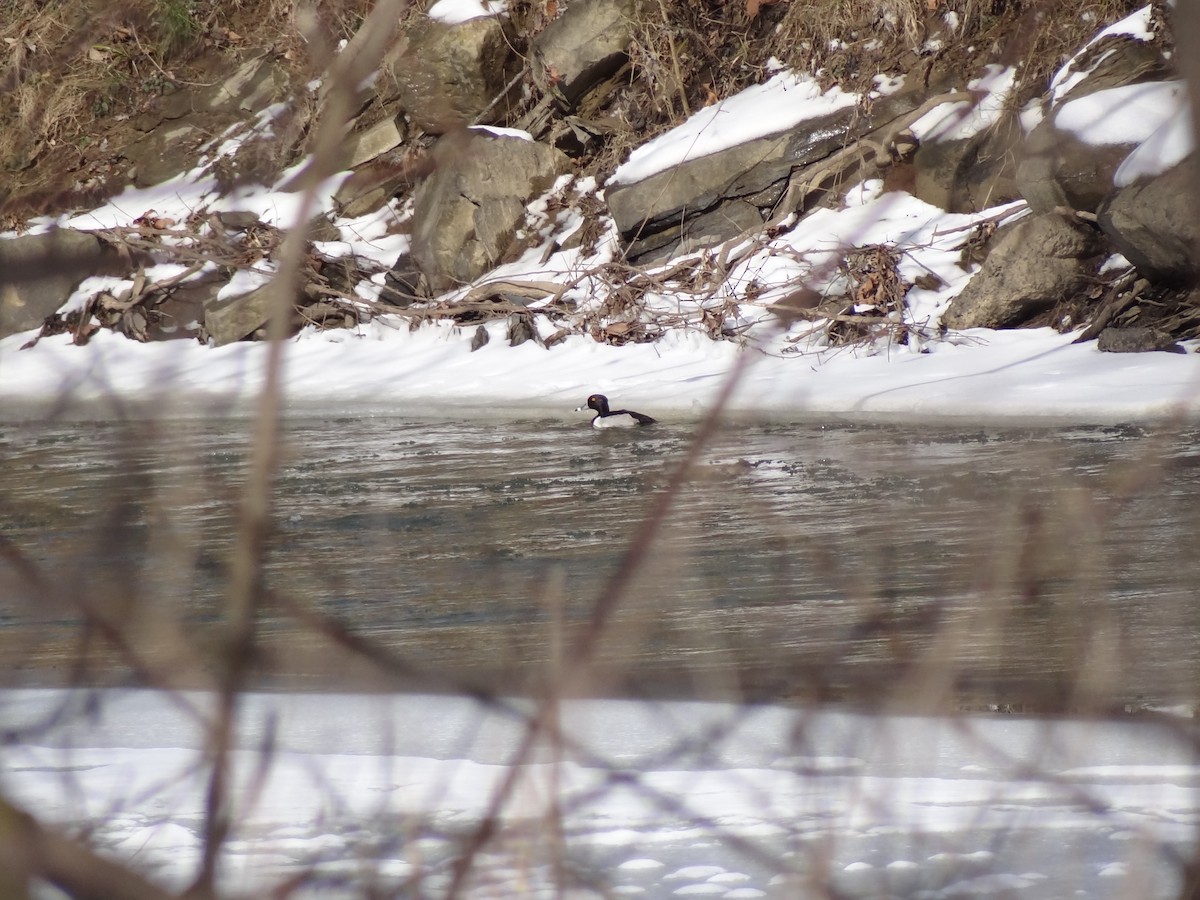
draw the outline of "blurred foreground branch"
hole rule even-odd
[[[162,900],[172,895],[155,886],[130,869],[105,859],[81,844],[44,827],[31,815],[0,796],[0,833],[5,837],[0,843],[0,890],[7,899],[29,897],[28,880],[35,877],[45,879],[76,900]]]

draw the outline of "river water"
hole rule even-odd
[[[564,416],[519,421],[346,417],[287,421],[246,695],[233,756],[239,811],[221,881],[233,894],[310,896],[616,897],[1013,896],[1178,897],[1200,820],[1193,708],[1200,692],[1197,432],[1161,428],[943,428],[751,421],[730,423],[711,440],[665,508],[662,494],[694,437],[694,421],[615,435]],[[219,663],[250,448],[245,420],[0,424],[0,793],[176,891],[186,888],[202,857],[212,676]],[[655,505],[667,511],[655,529],[641,527]],[[493,810],[511,772],[517,792]],[[125,686],[199,688],[185,694]]]
[[[1200,458],[1195,431],[1139,428],[947,428],[751,421],[730,423],[707,445],[618,597],[582,691],[603,694],[782,700],[828,698],[917,705],[1050,710],[1193,702],[1200,690],[1200,546],[1197,536]],[[615,573],[630,565],[630,542],[691,442],[696,423],[670,423],[626,433],[597,432],[570,415],[525,420],[364,418],[293,419],[287,423],[259,625],[258,683],[319,688],[402,686],[535,688],[561,673],[563,647],[571,647]],[[0,570],[0,636],[9,683],[61,683],[66,677],[124,684],[140,663],[203,685],[203,649],[219,636],[248,458],[250,424],[241,420],[165,422],[0,424],[0,525],[8,547]],[[123,656],[95,634],[81,646],[81,602],[102,618],[139,623]],[[347,644],[341,629],[367,640],[394,664],[384,679]]]

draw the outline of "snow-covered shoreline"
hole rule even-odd
[[[657,343],[610,347],[576,335],[548,351],[532,342],[514,348],[503,344],[503,322],[487,326],[494,340],[474,353],[469,349],[473,331],[438,322],[410,332],[406,323],[381,320],[352,331],[309,332],[289,342],[285,355],[285,410],[291,414],[322,413],[425,416],[474,414],[503,419],[532,415],[573,417],[571,412],[590,392],[601,391],[668,419],[694,420],[712,403],[739,352],[753,354],[727,409],[728,413],[788,419],[842,419],[923,422],[950,421],[1100,424],[1192,420],[1200,416],[1200,354],[1105,354],[1051,330],[963,333],[957,343],[933,343],[924,354],[900,345],[887,350],[850,347],[782,358],[696,334],[670,333]],[[28,418],[59,409],[81,418],[103,418],[142,407],[164,416],[250,413],[262,384],[266,345],[245,343],[215,349],[184,341],[139,345],[111,332],[99,332],[86,347],[73,346],[68,335],[45,338],[28,351],[18,349],[28,336],[19,335],[0,342],[0,418]]]
[[[242,213],[280,234],[296,227],[307,198],[342,238],[312,244],[325,260],[348,256],[371,262],[344,301],[364,307],[359,325],[322,331],[309,327],[287,342],[283,407],[291,414],[564,416],[596,391],[665,419],[693,420],[710,407],[740,354],[751,355],[726,411],[774,418],[1101,424],[1195,420],[1200,414],[1200,340],[1179,345],[1185,352],[1106,353],[1050,329],[945,331],[941,317],[977,271],[966,251],[970,236],[1028,215],[1024,202],[1009,203],[972,213],[949,213],[872,177],[846,189],[839,205],[813,209],[773,235],[739,239],[672,260],[670,267],[694,268],[700,289],[686,279],[672,281],[652,266],[633,275],[616,263],[622,238],[606,214],[591,250],[562,248],[585,221],[576,203],[586,195],[603,203],[605,185],[567,174],[527,208],[528,247],[520,258],[497,266],[474,284],[523,281],[548,295],[518,310],[531,327],[555,344],[508,346],[505,320],[456,326],[453,305],[473,288],[466,284],[429,301],[414,320],[382,300],[389,268],[409,249],[412,206],[396,200],[361,218],[339,217],[334,196],[348,172],[325,180],[309,198],[286,189],[302,162],[270,185],[245,185],[223,193],[208,166],[272,124],[286,104],[276,104],[247,127],[211,141],[195,168],[150,189],[129,189],[97,209],[27,222],[31,235],[59,228],[124,230],[153,219],[156,261],[143,272],[147,283],[181,276],[186,268],[170,255],[206,235],[205,214]],[[143,344],[101,327],[80,347],[64,334],[44,337],[26,349],[36,330],[0,339],[0,419],[28,418],[55,412],[102,419],[140,409],[157,415],[248,414],[263,383],[267,346],[244,341],[209,347],[185,338]],[[779,72],[770,80],[642,145],[608,183],[611,188],[715,151],[764,127],[762,106],[788,95],[788,116],[802,122],[849,101],[837,89],[823,93],[810,78]],[[842,344],[825,336],[824,319],[781,322],[775,303],[797,291],[845,299],[854,294],[847,255],[885,247],[893,264],[877,278],[902,291],[901,306],[846,300],[862,317]],[[270,281],[280,264],[268,255],[235,270],[217,300],[244,295]],[[1100,125],[1125,109],[1126,100],[1099,91],[1080,116],[1100,131],[1090,138],[1101,144],[1116,139]],[[135,281],[108,276],[86,278],[59,311],[80,310],[102,290],[117,296]],[[1184,101],[1180,85],[1170,81],[1153,92],[1155,121],[1174,121]],[[979,88],[997,103],[1009,88],[1012,72],[992,71]],[[1144,135],[1143,153],[1159,153],[1164,167],[1191,146],[1162,147]],[[1111,28],[1144,32],[1150,7]],[[658,340],[641,344],[625,337],[644,324]],[[621,278],[640,279],[632,300],[622,294]],[[1129,262],[1116,253],[1101,267],[1128,270]],[[615,315],[621,347],[604,344]],[[490,340],[474,353],[470,348],[480,326]],[[209,260],[191,278],[218,268]]]
[[[955,896],[983,896],[998,881],[1015,897],[1127,888],[1148,879],[1171,885],[1176,875],[1159,855],[1188,845],[1197,798],[1196,763],[1184,730],[1135,722],[1047,722],[1007,716],[944,719],[710,704],[572,700],[562,706],[562,725],[576,749],[538,747],[519,767],[520,790],[500,812],[498,834],[474,866],[483,882],[514,872],[530,879],[494,896],[537,896],[555,878],[547,854],[559,853],[613,887],[612,895],[762,897],[800,888],[823,861],[822,877],[846,895],[863,896],[908,885]],[[461,839],[485,817],[527,726],[515,708],[489,710],[466,698],[282,693],[243,696],[241,748],[232,753],[240,800],[225,857],[228,888],[265,890],[303,872],[345,897],[359,884],[392,883],[438,897],[446,887]],[[212,697],[196,693],[173,699],[152,691],[0,691],[0,708],[16,733],[58,711],[57,724],[5,746],[4,790],[52,823],[89,826],[93,842],[113,859],[129,861],[168,887],[186,886],[200,859],[205,773],[195,766]],[[538,835],[547,803],[555,803],[567,838],[530,857],[529,834]]]

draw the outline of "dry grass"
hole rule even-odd
[[[1064,3],[1029,0],[1009,3],[995,0],[931,3],[926,0],[890,0],[880,3],[857,0],[834,0],[830,2],[794,2],[780,5],[785,9],[775,33],[768,39],[769,51],[787,65],[817,73],[852,90],[869,90],[874,73],[923,71],[927,80],[943,73],[958,76],[992,62],[1022,65],[1019,103],[1044,90],[1050,73],[1094,33],[1096,22],[1113,21],[1143,4],[1127,0],[1074,0]]]
[[[961,88],[964,72],[973,75],[989,63],[1020,65],[1019,84],[1010,101],[1016,107],[1044,91],[1051,73],[1093,33],[1097,22],[1116,20],[1141,5],[1135,0],[1074,0],[1070,2],[975,0],[936,4],[923,0],[795,0],[761,3],[720,3],[697,0],[649,0],[639,5],[628,67],[621,87],[604,102],[602,112],[619,117],[628,127],[609,136],[585,163],[589,174],[606,175],[631,148],[679,123],[685,117],[768,77],[770,59],[814,76],[824,83],[867,94],[875,87],[873,79],[879,73],[910,73],[932,91]],[[545,19],[530,14],[524,20],[536,29]]]
[[[589,174],[605,174],[629,149],[700,109],[766,77],[770,57],[850,89],[869,89],[876,72],[917,71],[935,81],[941,73],[975,72],[986,61],[1023,62],[1022,86],[1013,102],[1021,102],[1043,89],[1049,72],[1103,20],[1109,20],[1138,5],[1132,0],[1075,0],[1069,3],[972,1],[932,5],[925,0],[723,3],[695,0],[656,0],[639,4],[629,65],[589,117],[618,119],[625,124],[586,150],[584,163]],[[107,143],[112,178],[120,179],[120,149],[131,140],[127,121],[182,86],[217,81],[249,53],[270,50],[300,84],[330,64],[336,42],[352,33],[372,5],[366,0],[326,0],[309,6],[290,0],[130,0],[91,9],[70,0],[7,0],[0,27],[0,53],[5,54],[0,82],[0,168],[6,176],[0,202],[28,197],[24,215],[56,204],[54,197],[88,182],[88,167],[100,157],[96,148]],[[524,30],[517,50],[552,15],[545,3],[513,3],[514,21]],[[948,30],[945,16],[957,15],[957,29]],[[11,212],[20,215],[21,204],[10,202]]]
[[[45,147],[81,132],[90,119],[86,114],[86,98],[92,83],[91,75],[76,57],[93,32],[87,25],[72,18],[66,4],[38,4],[29,2],[16,9],[7,18],[9,24],[0,31],[0,44],[7,52],[7,67],[0,81],[0,165],[8,173],[19,173],[32,165]]]
[[[4,175],[0,203],[25,196],[55,196],[71,189],[96,154],[95,148],[111,141],[115,153],[126,144],[129,119],[154,106],[162,96],[187,85],[210,83],[229,73],[246,54],[270,50],[303,81],[329,64],[336,41],[352,34],[372,5],[368,0],[328,0],[309,6],[286,0],[126,0],[111,4],[86,4],[68,0],[6,0],[0,7],[0,170]]]

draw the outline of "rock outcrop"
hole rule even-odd
[[[440,292],[475,279],[500,261],[524,221],[528,202],[548,188],[570,163],[559,151],[520,136],[464,128],[440,138],[433,151],[435,170],[415,191],[411,255],[433,292]]]
[[[1098,299],[1096,324],[1087,332],[1104,335],[1105,350],[1162,349],[1174,345],[1169,330],[1178,326],[1186,336],[1198,335],[1195,297],[1187,290],[1200,281],[1200,210],[1195,201],[1200,183],[1200,163],[1194,153],[1173,163],[1171,146],[1187,146],[1191,133],[1181,134],[1185,88],[1173,71],[1170,54],[1161,42],[1146,39],[1135,29],[1119,30],[1087,46],[1061,70],[1044,101],[1045,114],[1020,146],[1015,187],[1037,217],[1016,226],[997,240],[983,267],[949,307],[941,322],[950,328],[1019,326],[1055,305],[1072,308],[1061,324],[1073,327],[1088,318],[1087,298]],[[1140,288],[1155,294],[1155,304],[1133,304],[1096,287],[1114,279],[1099,272],[1098,262],[1119,253],[1142,279]],[[1124,327],[1103,329],[1104,321],[1117,309],[1124,310]]]
[[[0,241],[0,337],[39,327],[64,304],[83,280],[92,275],[115,274],[128,272],[129,264],[94,236],[85,232],[61,229],[41,234],[21,236]]]
[[[729,148],[680,163],[635,181],[614,183],[606,191],[607,207],[623,237],[630,242],[626,255],[634,261],[649,252],[693,238],[693,223],[698,217],[710,214],[705,224],[697,226],[717,241],[737,235],[745,218],[719,210],[722,205],[735,200],[767,211],[783,196],[793,173],[844,148],[857,131],[864,131],[861,118],[853,107],[846,107],[817,119],[806,120],[800,126],[738,144]]]
[[[1200,278],[1200,188],[1200,160],[1193,156],[1163,173],[1141,179],[1130,185],[1115,190],[1099,205],[1099,225],[1114,247],[1128,259],[1144,276],[1173,285],[1190,286]]]
[[[635,0],[574,0],[560,16],[549,23],[532,41],[533,58],[532,76],[544,92],[557,94],[572,107],[591,86],[615,73],[627,58],[627,50],[633,38],[635,7]]]
[[[1115,188],[1114,177],[1118,168],[1138,143],[1133,129],[1096,119],[1095,110],[1106,108],[1104,91],[1124,92],[1122,101],[1137,105],[1145,94],[1170,77],[1170,67],[1160,48],[1128,34],[1107,40],[1102,52],[1081,53],[1066,69],[1058,85],[1046,99],[1047,110],[1041,122],[1030,132],[1020,149],[1016,175],[1018,191],[1036,214],[1063,208],[1094,213]],[[1147,85],[1143,90],[1129,87]]]
[[[481,16],[455,25],[418,16],[384,65],[385,90],[394,89],[400,105],[414,124],[430,134],[440,134],[457,127],[473,124],[488,124],[503,121],[511,109],[507,86],[521,66],[515,50],[517,39],[506,18],[499,16]]]
[[[1062,67],[1038,105],[1010,103],[1004,67],[979,63],[976,72],[930,60],[861,96],[787,72],[724,99],[708,88],[707,108],[681,103],[687,122],[639,147],[636,135],[653,118],[631,76],[646,59],[649,22],[638,0],[577,0],[450,23],[413,11],[376,79],[362,82],[340,161],[353,171],[336,193],[337,213],[348,219],[383,211],[409,242],[393,265],[369,270],[372,286],[357,294],[355,279],[332,278],[318,244],[340,239],[330,221],[310,251],[296,322],[350,323],[370,314],[364,295],[404,315],[541,243],[548,254],[619,237],[618,260],[629,296],[658,288],[651,266],[714,248],[698,279],[728,274],[730,247],[784,236],[817,207],[852,202],[847,190],[906,191],[945,211],[971,213],[1024,199],[1033,215],[1000,230],[990,241],[964,238],[963,266],[983,263],[940,318],[944,328],[1086,325],[1086,339],[1110,331],[1111,350],[1162,345],[1161,336],[1200,336],[1194,287],[1200,280],[1200,206],[1194,202],[1200,161],[1160,154],[1147,166],[1138,149],[1171,125],[1183,91],[1154,8],[1093,40]],[[276,57],[258,52],[209,86],[180,86],[130,122],[134,140],[114,153],[138,184],[152,184],[192,166],[203,144],[208,175],[224,186],[268,182],[307,153],[307,135],[322,114],[322,94],[290,84]],[[21,253],[46,253],[44,238],[0,241],[0,334],[32,328],[50,317],[103,254],[94,236],[63,234],[51,252],[65,263],[31,281]],[[565,284],[532,282],[502,289],[472,288],[470,310],[445,313],[463,324],[511,316],[509,337],[538,339],[537,316],[524,309],[532,300],[553,300],[559,317],[572,311]],[[754,93],[758,105],[774,83],[796,92],[780,101],[825,111],[810,118],[767,117],[752,137],[726,136],[698,155],[670,150],[675,163],[639,165],[673,140],[684,146],[720,130],[722,110]],[[215,302],[217,284],[177,311],[190,325],[175,331],[226,343],[261,333],[264,290]],[[879,280],[852,284],[832,318],[855,317],[868,305],[889,328],[905,328],[907,283],[897,264],[889,269],[887,304],[867,304]],[[143,340],[166,335],[159,312],[132,322],[127,305],[141,303],[150,314],[183,293],[175,285],[111,299],[102,319]],[[625,297],[598,319],[579,316],[568,328],[615,344],[660,334]],[[242,259],[268,258],[277,244],[214,225],[199,238],[221,241],[223,284]],[[817,297],[797,313],[804,319],[822,315],[821,286],[790,285],[791,294]],[[700,325],[716,338],[734,335],[718,311],[703,310]],[[152,222],[138,245],[163,257],[168,247]],[[295,101],[285,116],[264,116],[282,98]],[[211,137],[234,133],[231,150],[215,150]],[[557,209],[535,222],[534,202]],[[544,347],[569,332],[560,320]],[[861,249],[847,245],[840,269]],[[571,233],[553,230],[574,217]],[[766,290],[751,280],[746,292]]]
[[[942,323],[949,328],[960,329],[975,327],[1001,328],[1017,326],[1081,289],[1095,268],[1087,259],[1097,253],[1101,241],[1093,229],[1068,222],[1060,214],[1049,213],[1025,219],[1000,232],[981,269],[954,301],[942,318]]]

